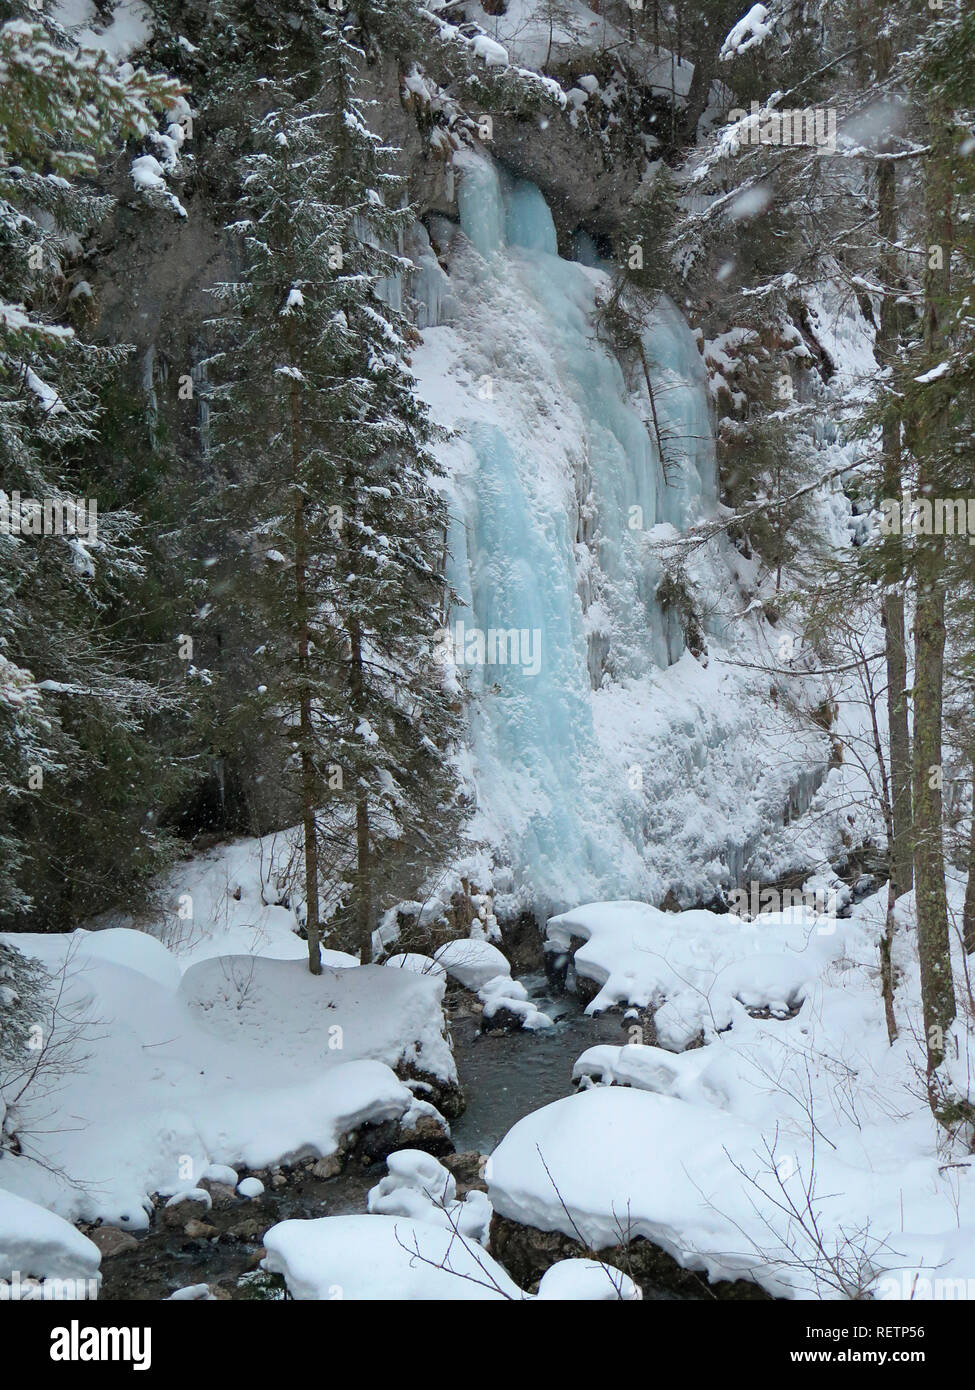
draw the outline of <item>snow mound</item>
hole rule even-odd
[[[405,1062],[450,1083],[456,1081],[456,1070],[445,1034],[441,1003],[445,986],[443,978],[374,966],[324,970],[320,976],[312,976],[303,962],[230,956],[204,960],[185,971],[179,994],[203,1027],[228,1042],[261,1045],[271,1033],[276,1050],[303,1057],[308,1065],[327,1066],[363,1058],[381,1061],[392,1067]]]
[[[452,1174],[435,1159],[421,1151],[405,1150],[389,1156],[387,1160],[388,1176],[369,1192],[367,1201],[368,1211],[375,1214],[407,1217],[456,1231],[461,1237],[487,1245],[492,1208],[486,1194],[477,1190],[470,1191],[462,1201],[456,1200],[456,1184]]]
[[[101,1256],[97,1246],[67,1221],[34,1203],[0,1188],[0,1279],[8,1281],[16,1274],[22,1278],[98,1279]]]
[[[383,963],[385,967],[408,970],[421,975],[432,975],[439,978],[445,978],[447,973],[444,965],[432,957],[418,953],[409,952],[391,955]]]
[[[632,1089],[597,1087],[553,1103],[519,1121],[493,1153],[488,1170],[490,1199],[499,1215],[543,1231],[559,1231],[573,1239],[584,1238],[593,1250],[605,1250],[642,1236],[667,1252],[684,1268],[704,1271],[710,1280],[747,1278],[759,1282],[777,1296],[799,1296],[806,1291],[776,1230],[786,1223],[769,1198],[760,1211],[773,1228],[764,1234],[768,1249],[749,1251],[739,1228],[755,1222],[747,1199],[762,1202],[761,1192],[743,1182],[735,1165],[761,1182],[761,1136],[750,1126],[715,1110]],[[784,1268],[776,1268],[775,1256],[783,1257]]]
[[[181,973],[180,966],[166,946],[145,932],[124,928],[109,928],[97,931],[78,930],[74,935],[78,960],[90,959],[106,961],[138,972],[164,988],[174,990],[178,987]]]
[[[549,919],[546,934],[548,951],[569,953],[573,938],[584,940],[573,956],[575,973],[601,986],[586,1010],[592,1014],[618,1005],[655,1006],[659,1040],[679,1050],[700,1033],[709,1038],[728,1026],[740,1007],[786,1014],[801,1001],[827,964],[843,952],[847,922],[802,908],[761,915],[750,921],[701,909],[669,914],[643,902],[591,903]]]
[[[480,1248],[458,1238],[454,1231],[396,1216],[371,1215],[326,1217],[314,1220],[287,1220],[272,1227],[263,1238],[266,1250],[265,1269],[283,1275],[293,1297],[300,1300],[344,1299],[351,1300],[450,1301],[456,1300],[521,1299],[525,1296],[499,1264]]]
[[[454,979],[463,986],[475,991],[500,976],[510,977],[510,966],[503,953],[489,942],[477,938],[446,942],[436,950],[434,958],[447,972]]]
[[[588,1259],[567,1259],[552,1265],[543,1276],[539,1284],[537,1297],[542,1300],[577,1301],[638,1301],[642,1299],[642,1291],[627,1275],[612,1266]]]
[[[506,976],[498,976],[484,983],[477,995],[484,1005],[483,1019],[490,1022],[500,1011],[514,1015],[518,1020],[521,1028],[532,1031],[554,1026],[551,1017],[540,1010],[529,997],[523,984]]]

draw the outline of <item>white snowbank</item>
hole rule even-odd
[[[639,1043],[589,1048],[577,1061],[573,1075],[589,1088],[524,1118],[506,1135],[487,1167],[490,1200],[501,1216],[575,1237],[577,1228],[596,1251],[642,1234],[687,1267],[717,1278],[750,1277],[776,1296],[816,1298],[937,1296],[938,1279],[975,1287],[975,1168],[970,1153],[945,1149],[924,1095],[916,932],[911,895],[899,900],[894,951],[898,1037],[889,1044],[879,986],[878,953],[887,889],[858,904],[832,936],[810,936],[792,950],[795,928],[759,917],[751,924],[694,912],[664,916],[640,904],[594,905],[565,916],[556,930],[584,937],[611,997],[656,1001],[672,987],[696,999],[705,1045],[679,1053]],[[970,1041],[960,1040],[960,1059],[950,1067],[963,1087],[974,1068]],[[962,886],[952,882],[948,900],[954,920],[960,920]],[[954,941],[956,979],[964,978],[960,943]],[[762,1008],[761,1016],[748,1013],[742,1000]]]
[[[98,1279],[101,1254],[96,1245],[67,1221],[32,1202],[0,1188],[0,1279],[8,1281],[16,1274],[23,1278]]]
[[[112,932],[17,936],[18,946],[65,976],[60,1018],[54,1039],[63,1038],[72,1069],[35,1088],[18,1107],[24,1155],[6,1154],[0,1167],[0,1186],[50,1207],[68,1219],[102,1220],[132,1229],[146,1228],[149,1193],[173,1194],[193,1187],[216,1163],[234,1170],[334,1153],[343,1135],[371,1122],[414,1120],[429,1111],[387,1065],[403,1058],[449,1081],[455,1075],[440,1008],[443,980],[373,967],[330,970],[313,978],[301,962],[237,956],[209,959],[189,969],[174,989],[175,967],[163,946],[125,928]]]
[[[454,1232],[425,1222],[395,1216],[370,1215],[327,1217],[315,1220],[289,1220],[273,1226],[263,1238],[267,1254],[264,1264],[269,1271],[283,1274],[293,1298],[304,1300],[363,1300],[438,1301],[522,1298],[526,1297],[497,1262],[478,1246],[458,1238]]]
[[[751,921],[703,910],[668,913],[641,902],[591,903],[549,919],[546,934],[551,949],[568,952],[573,938],[584,939],[573,955],[575,973],[602,986],[587,1011],[598,1012],[614,1005],[657,1006],[656,1022],[660,1040],[678,1050],[702,1031],[707,1037],[728,1026],[738,1005],[784,1013],[801,1001],[826,964],[842,953],[849,923],[805,908],[762,914]]]
[[[441,1006],[445,985],[443,978],[370,966],[334,970],[326,967],[320,976],[312,976],[303,962],[232,956],[204,960],[185,971],[179,993],[199,1022],[228,1042],[262,1046],[271,1034],[274,1048],[314,1066],[370,1057],[392,1066],[405,1061],[443,1080],[456,1081],[456,1070],[446,1037]]]

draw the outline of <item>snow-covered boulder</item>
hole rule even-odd
[[[465,939],[447,942],[436,950],[434,958],[446,970],[449,975],[464,987],[475,991],[500,976],[510,977],[510,965],[503,953],[489,942],[481,939]]]
[[[50,1211],[0,1187],[0,1280],[57,1278],[84,1281],[99,1279],[100,1253],[96,1245],[67,1221]]]
[[[283,1275],[293,1297],[300,1300],[372,1300],[431,1301],[524,1299],[524,1295],[501,1266],[479,1246],[458,1238],[454,1231],[404,1217],[371,1215],[327,1217],[313,1220],[287,1220],[272,1227],[264,1236],[266,1270]]]
[[[463,1237],[485,1245],[488,1238],[492,1209],[486,1194],[478,1190],[470,1191],[462,1201],[456,1200],[456,1183],[452,1174],[434,1158],[420,1151],[404,1150],[390,1155],[387,1160],[388,1175],[369,1192],[367,1202],[369,1212],[382,1215],[405,1216],[456,1231]]]
[[[596,1261],[579,1258],[559,1261],[548,1269],[539,1283],[537,1297],[542,1300],[571,1301],[638,1301],[642,1299],[642,1291],[626,1274],[612,1266]]]
[[[802,1256],[813,1252],[794,1249],[795,1233],[774,1200],[783,1201],[778,1179],[801,1206],[803,1197],[800,1174],[809,1152],[800,1144],[800,1162],[768,1175],[761,1131],[717,1110],[633,1089],[597,1087],[550,1104],[518,1121],[492,1155],[487,1171],[490,1199],[498,1217],[534,1232],[554,1232],[599,1252],[626,1247],[637,1268],[641,1262],[640,1239],[654,1247],[647,1258],[659,1265],[660,1252],[675,1271],[700,1271],[711,1281],[754,1281],[776,1296],[809,1296],[812,1277],[802,1266]],[[842,1176],[824,1158],[821,1173],[824,1191],[833,1194],[856,1181],[852,1169]],[[506,1240],[504,1258],[521,1279],[537,1273],[510,1258]],[[829,1225],[829,1201],[820,1217]]]
[[[520,1029],[531,1031],[547,1028],[553,1026],[553,1020],[536,1006],[522,983],[504,975],[488,981],[479,989],[478,996],[484,1005],[482,1015],[482,1026],[486,1032],[492,1028],[501,1030]]]
[[[804,908],[758,915],[753,921],[699,909],[670,914],[643,902],[590,903],[548,919],[545,944],[549,954],[571,952],[573,941],[583,940],[572,957],[576,974],[599,987],[586,1009],[593,1013],[617,1006],[654,1007],[659,1041],[678,1052],[696,1036],[712,1037],[729,1026],[737,1007],[786,1014],[803,999],[831,961],[842,954],[849,926],[845,921]]]

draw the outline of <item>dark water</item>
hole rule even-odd
[[[620,1014],[587,1017],[575,995],[550,995],[544,976],[521,977],[536,1005],[556,1021],[554,1029],[508,1034],[489,1033],[478,1036],[478,1018],[468,1013],[454,1014],[451,1021],[455,1058],[467,1101],[466,1112],[450,1126],[457,1151],[475,1150],[488,1154],[521,1117],[572,1092],[572,1066],[585,1049],[598,1043],[620,1044],[626,1041]]]

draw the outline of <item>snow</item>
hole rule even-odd
[[[9,1281],[17,1272],[22,1277],[83,1279],[98,1278],[101,1255],[96,1245],[67,1221],[40,1206],[0,1187],[0,1280]]]
[[[444,980],[407,971],[392,972],[376,965],[336,970],[326,967],[320,976],[312,976],[304,962],[258,959],[248,956],[226,956],[196,963],[183,975],[179,995],[206,1030],[235,1046],[261,1048],[269,1031],[274,1037],[275,1049],[303,1059],[310,1068],[371,1057],[392,1067],[403,1061],[448,1082],[457,1080],[453,1057],[443,1031],[442,1003]]]
[[[432,957],[417,953],[395,953],[384,960],[383,965],[388,968],[404,969],[422,975],[431,975],[441,978],[446,978],[447,972],[443,964]]]
[[[524,985],[504,975],[487,980],[478,991],[478,996],[484,1005],[483,1018],[490,1021],[500,1011],[506,1011],[519,1019],[521,1027],[530,1031],[553,1026],[553,1020],[536,1006],[530,998]]]
[[[434,960],[444,968],[450,976],[466,988],[476,990],[499,976],[510,976],[510,966],[503,953],[489,942],[483,940],[465,939],[447,942],[435,951]]]
[[[136,188],[142,190],[167,191],[167,186],[162,166],[153,155],[142,155],[133,160],[131,168],[131,175]]]
[[[303,962],[231,955],[207,957],[179,976],[178,964],[161,943],[130,929],[16,937],[18,946],[64,980],[55,1043],[62,1041],[67,1072],[37,1086],[18,1107],[25,1153],[3,1157],[0,1186],[66,1217],[146,1229],[150,1193],[172,1196],[195,1188],[216,1163],[236,1182],[237,1170],[333,1154],[344,1136],[366,1124],[394,1120],[408,1125],[432,1110],[396,1077],[390,1065],[403,1059],[447,1081],[456,1076],[448,1043],[443,1035],[442,979],[373,966],[330,969],[313,978]]]
[[[719,56],[719,61],[728,61],[760,45],[771,31],[772,24],[767,6],[755,3],[742,19],[737,22],[728,34],[722,46]]]
[[[85,961],[102,961],[127,968],[147,977],[164,989],[174,991],[178,988],[182,972],[177,961],[162,943],[146,933],[124,928],[109,928],[99,931],[78,930],[71,937],[76,947],[75,957],[79,964]]]
[[[168,1208],[173,1208],[188,1202],[201,1202],[209,1210],[212,1206],[212,1198],[207,1190],[200,1188],[186,1188],[170,1197],[164,1205]]]
[[[657,1031],[678,1049],[702,1030],[707,1037],[726,1026],[738,1006],[783,1012],[804,999],[826,964],[843,953],[849,922],[801,907],[760,915],[752,921],[704,910],[668,913],[641,902],[591,903],[549,919],[546,930],[547,950],[568,952],[573,938],[583,939],[573,956],[575,973],[601,986],[587,1010],[594,1013],[619,1005],[658,1006]]]
[[[107,24],[92,0],[57,0],[52,9],[52,16],[81,47],[103,50],[114,61],[121,62],[147,43],[152,36],[153,28],[151,10],[139,0],[121,0],[112,7]]]
[[[945,1164],[923,1088],[923,1044],[912,1021],[921,1016],[913,897],[899,899],[894,952],[898,1038],[888,1043],[878,979],[878,946],[886,905],[886,889],[858,904],[834,932],[796,948],[794,927],[770,919],[704,932],[699,913],[672,914],[665,969],[639,962],[639,943],[664,945],[654,909],[635,903],[584,907],[571,927],[594,944],[607,980],[619,982],[621,998],[691,985],[703,1023],[704,1045],[679,1053],[637,1042],[586,1049],[572,1072],[585,1088],[518,1121],[492,1155],[486,1173],[495,1212],[534,1227],[582,1236],[596,1252],[641,1235],[710,1279],[747,1277],[777,1296],[794,1298],[911,1297],[912,1280],[930,1291],[937,1279],[967,1278],[975,1241],[975,1166],[964,1153]],[[793,1000],[790,1012],[749,1014],[741,997],[753,1008],[762,1000]],[[963,1078],[971,1074],[972,1057],[963,1044],[952,1068]],[[950,883],[952,920],[960,919],[963,885]],[[756,953],[760,933],[768,935],[770,950]],[[961,946],[955,941],[956,969],[961,979]]]
[[[452,1230],[402,1217],[383,1215],[325,1217],[315,1220],[289,1220],[275,1225],[264,1235],[266,1269],[283,1275],[293,1297],[302,1300],[342,1299],[347,1300],[458,1301],[489,1299],[521,1299],[525,1297],[498,1263],[472,1242],[460,1240]]]
[[[662,548],[717,511],[714,445],[706,368],[693,335],[674,306],[663,299],[647,324],[645,347],[672,456],[666,479],[653,432],[645,382],[625,379],[616,358],[594,337],[594,300],[610,283],[590,243],[577,237],[574,262],[559,255],[554,221],[538,189],[470,150],[453,158],[461,228],[436,219],[429,229],[440,261],[435,272],[422,245],[418,293],[424,340],[411,361],[422,395],[452,437],[439,450],[448,478],[450,579],[459,599],[450,620],[471,630],[539,634],[540,665],[535,676],[513,663],[455,665],[446,674],[465,692],[470,732],[459,766],[477,801],[472,838],[493,848],[535,908],[553,910],[611,894],[661,901],[671,887],[689,900],[709,900],[718,884],[739,881],[747,864],[769,878],[791,867],[789,846],[777,846],[778,865],[751,865],[801,778],[827,766],[829,741],[768,708],[767,680],[721,659],[775,644],[759,610],[747,608],[754,575],[724,538],[687,557],[688,577],[705,611],[708,595],[723,593],[722,611],[701,619],[708,647],[707,666],[688,652],[677,615],[656,599],[667,556]],[[824,824],[819,838],[838,837],[840,827]]]
[[[403,1150],[387,1157],[388,1174],[368,1193],[367,1204],[369,1213],[391,1216],[404,1216],[456,1231],[461,1238],[487,1245],[492,1208],[487,1196],[479,1190],[472,1190],[459,1202],[456,1197],[456,1184],[452,1174],[431,1156],[420,1151]]]
[[[238,1183],[238,1174],[235,1169],[228,1165],[218,1164],[210,1164],[203,1173],[202,1179],[232,1187],[236,1187]],[[257,1181],[252,1178],[246,1181]]]
[[[939,364],[936,367],[925,373],[917,376],[913,379],[919,384],[928,384],[950,373],[951,369],[951,363],[947,361]]]
[[[484,35],[477,35],[471,43],[475,53],[484,61],[487,66],[507,66],[509,62],[508,53],[504,47]]]
[[[623,1272],[601,1262],[583,1259],[568,1259],[556,1263],[546,1271],[539,1283],[537,1298],[542,1300],[575,1301],[638,1301],[643,1298],[640,1288]]]
[[[254,1199],[261,1196],[265,1190],[264,1185],[257,1177],[249,1177],[242,1180],[236,1187],[237,1192],[242,1196],[249,1199]]]

